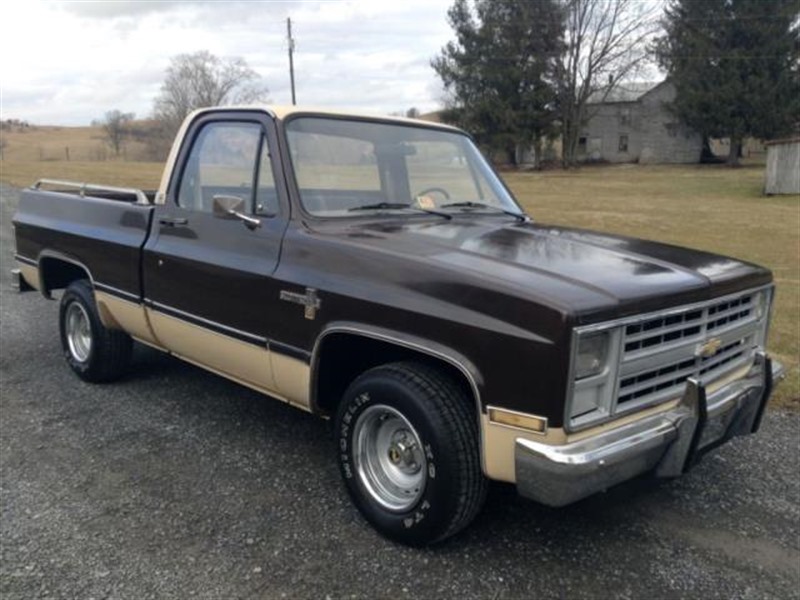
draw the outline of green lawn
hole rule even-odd
[[[532,173],[507,172],[502,175],[529,214],[541,222],[588,228],[647,238],[724,254],[765,265],[773,271],[778,289],[769,344],[770,353],[787,367],[788,377],[776,390],[772,405],[800,409],[800,196],[763,197],[762,193],[764,170],[763,164],[733,170],[723,166],[649,166],[625,165],[612,167],[587,167],[579,170]],[[162,169],[161,164],[125,162],[1,161],[0,180],[19,186],[28,185],[40,177],[60,178],[151,189],[157,187]]]

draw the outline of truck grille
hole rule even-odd
[[[619,410],[672,398],[682,393],[687,378],[695,377],[707,384],[753,361],[760,325],[755,298],[757,292],[749,292],[739,296],[677,311],[665,315],[649,317],[624,325],[618,390],[616,403]]]

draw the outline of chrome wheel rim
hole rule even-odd
[[[354,466],[361,482],[372,498],[384,508],[394,512],[405,512],[416,504],[424,492],[427,473],[427,462],[419,435],[409,421],[398,411],[386,405],[376,405],[368,408],[358,417],[354,427]]]
[[[91,327],[88,315],[83,306],[77,302],[71,302],[67,308],[66,313],[66,337],[70,353],[78,362],[86,362],[90,356],[92,342],[91,337]]]

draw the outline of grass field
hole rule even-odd
[[[3,149],[3,159],[11,161],[38,161],[42,162],[59,161],[94,161],[98,162],[124,159],[139,160],[147,154],[143,143],[130,139],[125,142],[120,157],[116,157],[113,151],[106,142],[106,137],[101,127],[78,127],[32,126],[23,128],[18,127],[2,131],[2,137],[6,145]]]
[[[728,255],[767,266],[773,271],[778,288],[769,342],[769,352],[787,367],[788,377],[777,389],[772,404],[800,410],[800,196],[766,197],[762,195],[764,166],[754,165],[732,170],[724,166],[631,166],[586,168],[576,171],[551,171],[540,173],[505,173],[504,178],[528,213],[541,222],[583,227],[641,237]]]
[[[505,180],[531,216],[541,222],[589,228],[652,239],[724,254],[765,265],[773,271],[778,289],[769,344],[770,353],[788,367],[788,378],[776,390],[772,405],[800,409],[800,196],[763,197],[764,165],[753,165],[733,170],[720,166],[626,166],[596,167],[570,171],[549,171],[538,173],[503,173]],[[158,184],[163,165],[152,163],[116,162],[84,162],[12,160],[0,161],[0,180],[18,186],[26,186],[42,176],[154,189]]]

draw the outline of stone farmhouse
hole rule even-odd
[[[588,104],[589,120],[583,128],[579,140],[578,159],[585,162],[638,163],[696,163],[700,160],[703,144],[702,135],[679,122],[665,107],[675,98],[675,86],[668,81],[657,83],[636,83],[620,84],[604,97]]]

